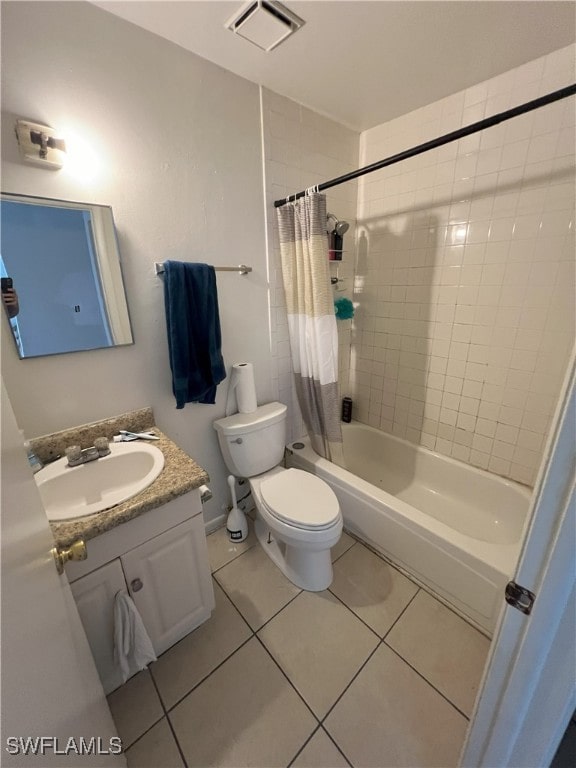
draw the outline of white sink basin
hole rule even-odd
[[[76,467],[67,467],[67,457],[59,459],[38,472],[34,475],[49,521],[60,521],[86,516],[113,507],[134,496],[150,485],[160,473],[164,465],[164,455],[158,448],[143,442],[136,441],[125,443],[111,443],[109,455]]]

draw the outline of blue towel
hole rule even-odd
[[[170,363],[174,395],[177,409],[182,409],[186,402],[215,403],[216,386],[227,376],[221,352],[221,334],[215,271],[213,267],[206,264],[165,261],[164,266],[164,292]]]

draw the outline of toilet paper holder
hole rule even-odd
[[[204,503],[210,500],[213,496],[211,489],[207,485],[203,485],[199,487],[200,493],[201,503]]]

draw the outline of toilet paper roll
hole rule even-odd
[[[239,413],[251,413],[255,411],[257,407],[257,401],[254,377],[254,371],[252,363],[239,363],[232,366],[232,377],[231,384],[235,391],[238,409]]]

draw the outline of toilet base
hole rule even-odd
[[[294,584],[302,589],[315,592],[327,589],[332,582],[333,574],[330,549],[315,551],[293,547],[278,539],[274,533],[266,525],[258,514],[254,525],[257,538],[265,552],[286,577]]]

